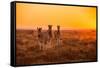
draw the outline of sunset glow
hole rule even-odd
[[[96,29],[96,7],[88,7],[72,6],[65,6],[53,5],[37,4],[17,3],[16,6],[16,25],[17,29],[36,29],[38,27],[42,27],[43,29],[47,29],[48,27],[46,26],[51,25],[53,25],[53,29],[56,29],[56,26],[59,25],[61,26],[61,29]]]

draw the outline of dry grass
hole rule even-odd
[[[83,30],[79,31],[67,30],[62,30],[61,33],[61,41],[62,41],[60,46],[56,46],[54,49],[53,47],[49,49],[45,50],[40,50],[38,44],[37,45],[36,33],[37,35],[36,31],[28,30],[17,30],[16,41],[16,64],[19,65],[23,65],[36,64],[40,64],[55,63],[71,62],[86,61],[95,61],[96,59],[96,31],[94,30]],[[55,47],[55,44],[54,45]]]

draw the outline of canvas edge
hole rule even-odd
[[[11,2],[10,4],[11,8],[10,6],[11,17],[10,15],[11,19],[10,22],[11,20],[10,27],[10,34],[11,32],[10,37],[11,37],[10,42],[10,49],[11,47],[10,52],[10,65],[12,66],[16,66],[16,50],[15,52],[16,48],[15,45],[16,47],[15,43],[16,45],[15,38],[15,34],[16,30],[15,32],[16,24],[15,26],[16,22],[16,10],[15,6],[16,8],[16,3],[15,2]]]

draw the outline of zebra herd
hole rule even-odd
[[[37,28],[37,35],[38,43],[40,50],[44,50],[50,48],[52,48],[56,46],[60,46],[61,41],[60,40],[60,34],[61,36],[60,31],[60,26],[58,24],[57,28],[58,29],[53,32],[52,29],[52,25],[48,25],[48,30],[44,31],[43,31],[41,27]]]

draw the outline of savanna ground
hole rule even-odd
[[[57,63],[73,62],[88,61],[96,61],[97,57],[96,56],[96,31],[94,30],[61,30],[61,41],[62,41],[60,46],[57,46],[53,48],[50,48],[46,50],[40,50],[38,45],[37,42],[37,38],[36,40],[37,34],[37,32],[32,30],[17,30],[16,35],[16,65],[24,65],[39,64]]]

